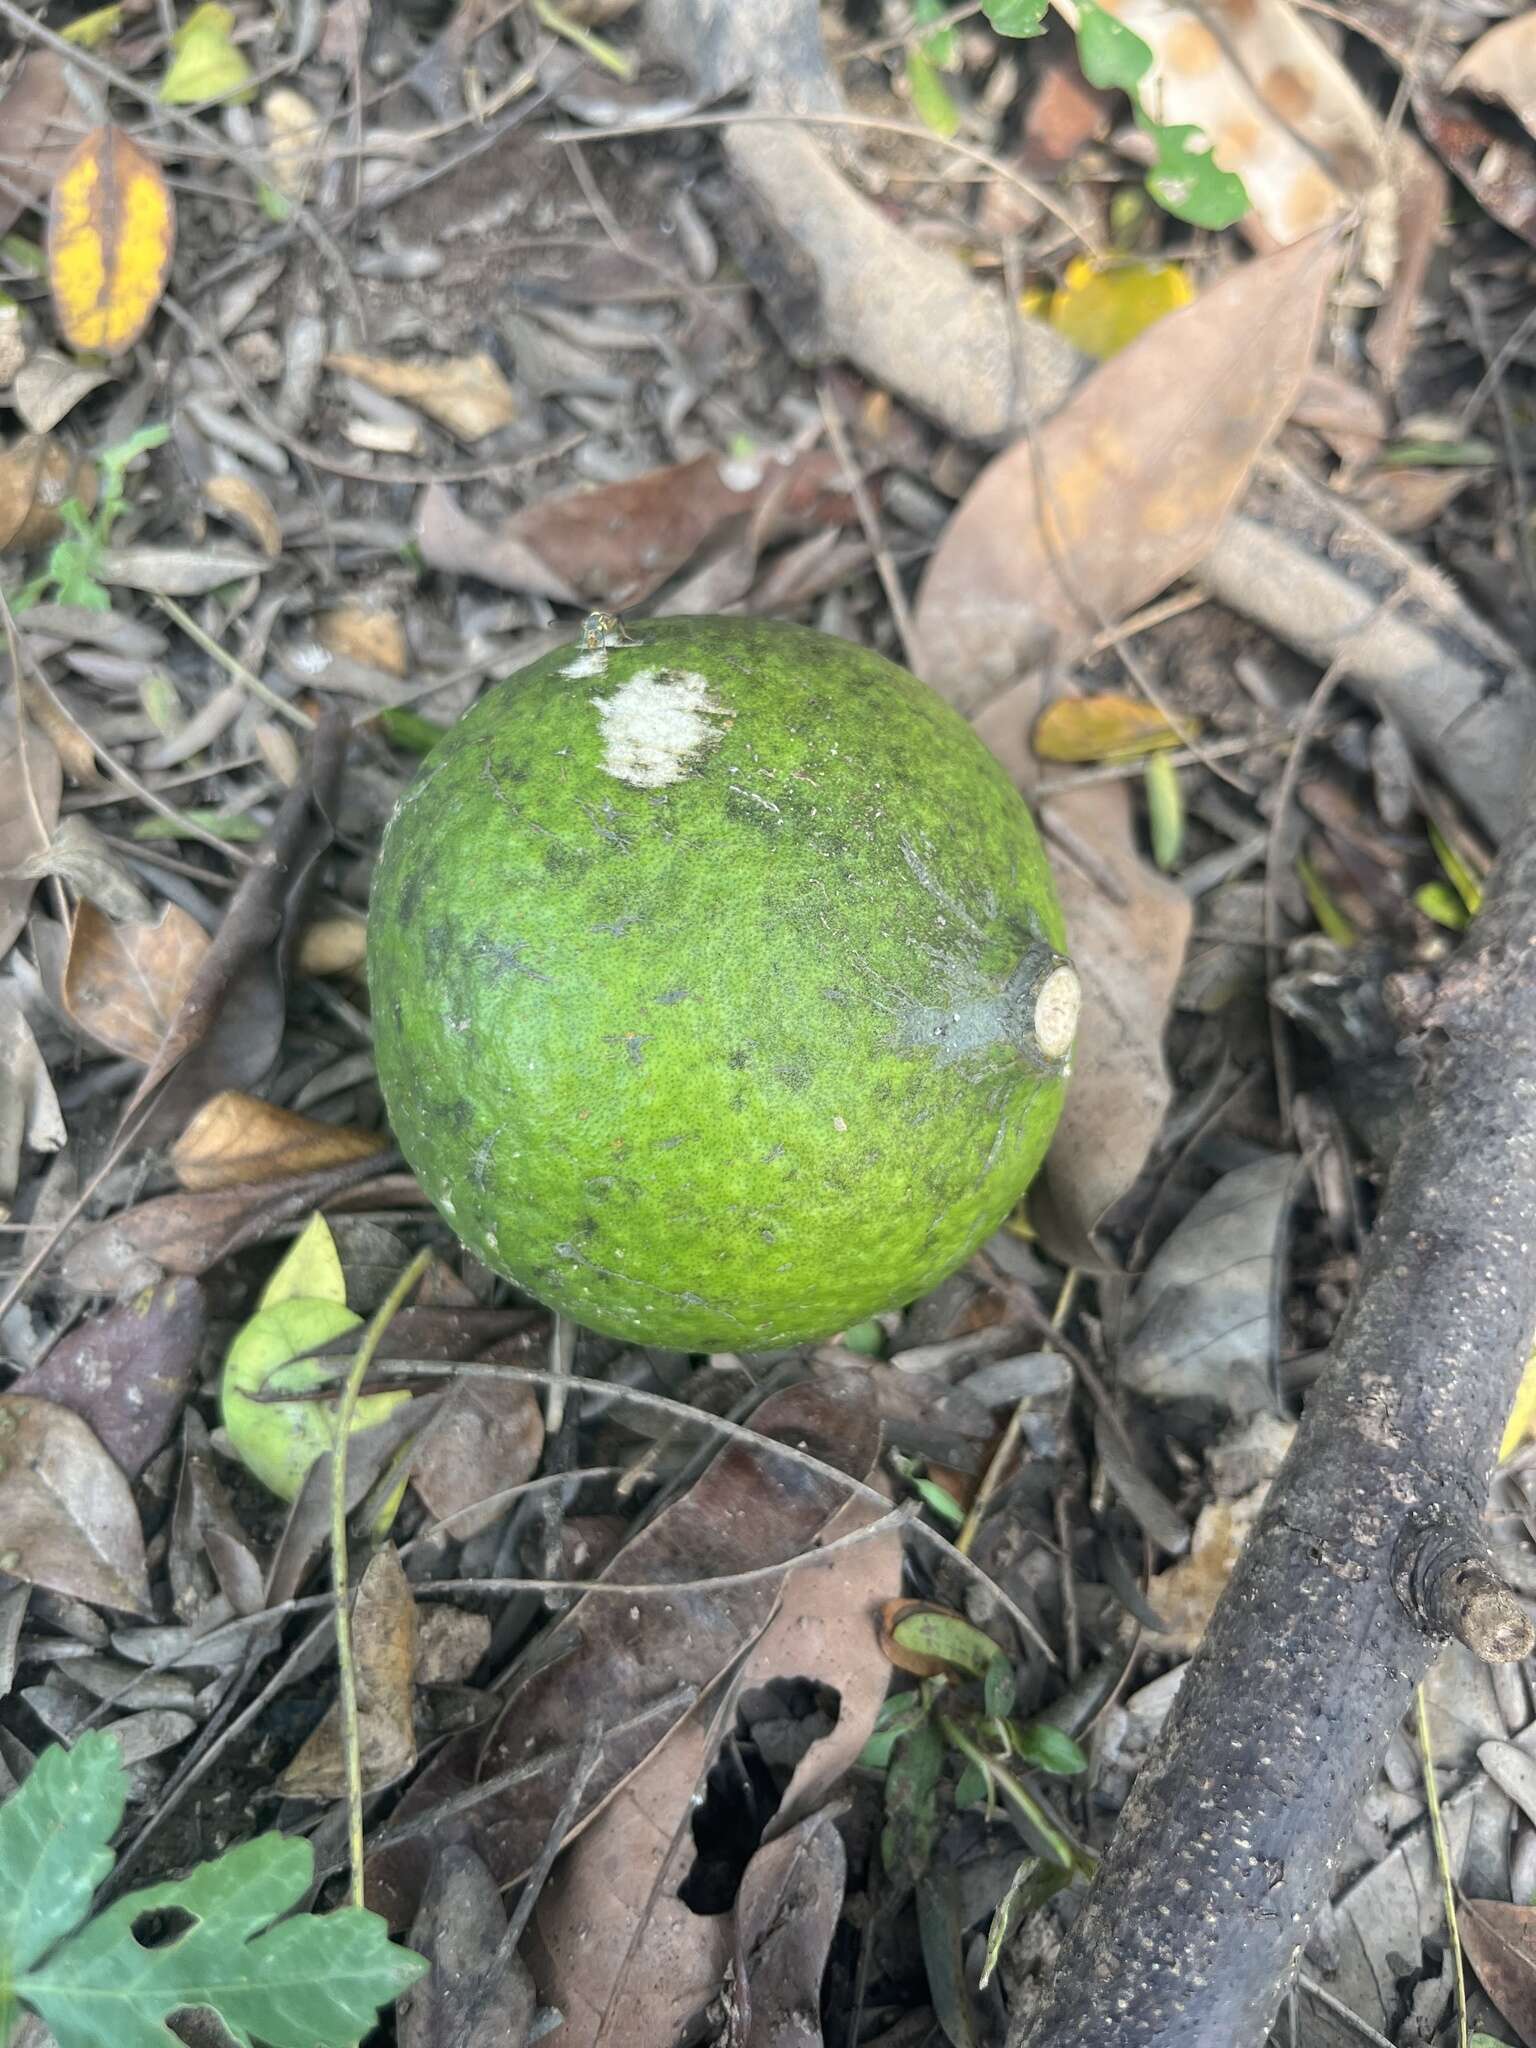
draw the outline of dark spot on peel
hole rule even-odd
[[[423,868],[415,867],[409,871],[400,886],[397,899],[396,920],[399,925],[407,926],[414,920],[426,883],[426,876]]]
[[[744,1071],[750,1065],[750,1051],[742,1046],[732,1050],[727,1057],[727,1064],[733,1071]]]

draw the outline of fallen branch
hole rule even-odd
[[[1358,1802],[1375,1779],[1391,1732],[1442,1641],[1453,1635],[1488,1661],[1514,1661],[1532,1648],[1531,1623],[1493,1570],[1480,1527],[1495,1450],[1536,1325],[1536,819],[1528,796],[1524,816],[1493,869],[1483,910],[1422,1020],[1425,1071],[1363,1263],[1360,1284],[1286,1461],[1185,1679],[1159,1746],[1138,1777],[1090,1894],[1063,1948],[1028,2048],[1224,2048],[1262,2038],[1319,1905]]]

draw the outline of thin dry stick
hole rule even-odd
[[[956,1547],[963,1555],[969,1555],[1002,1476],[1015,1454],[1029,1397],[1025,1395],[1016,1405],[983,1476],[956,1542]],[[1066,1273],[1050,1321],[1052,1330],[1060,1329],[1070,1312],[1081,1275],[1077,1267],[1069,1267]]]
[[[1421,1756],[1428,1816],[1438,1869],[1441,1878],[1453,1963],[1458,2032],[1458,2048],[1469,2048],[1468,2015],[1465,1977],[1450,1856],[1444,1829],[1430,1735],[1425,1691],[1422,1683],[1414,1688],[1416,1729]]]
[[[341,1733],[346,1769],[346,1790],[353,1904],[364,1906],[363,1801],[356,1678],[349,1614],[346,1503],[347,1447],[362,1381],[395,1314],[431,1264],[434,1254],[423,1248],[402,1273],[367,1326],[348,1373],[337,1408],[331,1479],[331,1531],[336,1643],[340,1681]]]
[[[818,399],[827,434],[861,524],[901,643],[907,664],[915,673],[919,668],[915,627],[910,607],[885,540],[880,521],[850,447],[839,408],[825,379],[818,384]]]
[[[312,715],[285,699],[242,664],[199,626],[185,610],[169,596],[157,593],[153,601],[192,642],[224,669],[236,681],[274,711],[307,732],[315,730],[316,722]]]

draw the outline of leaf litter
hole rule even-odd
[[[1013,1897],[1009,1956],[1050,1951],[1060,1910],[1029,1882],[1041,1844],[1010,1800],[977,1804],[954,1752],[931,1775],[855,1765],[880,1706],[979,1677],[894,1675],[865,1616],[900,1593],[995,1641],[1022,1719],[1052,1711],[1104,1762],[1091,1796],[1027,1778],[1099,1847],[1219,1591],[1341,1312],[1411,1075],[1384,1008],[1387,977],[1440,971],[1445,845],[1488,839],[1513,813],[1530,611],[1518,453],[1531,367],[1518,244],[1534,217],[1524,19],[1357,9],[1342,45],[1287,0],[1213,11],[1135,5],[1015,42],[1027,6],[931,27],[796,2],[700,36],[698,0],[659,0],[529,45],[511,19],[295,20],[256,6],[187,10],[173,48],[108,12],[89,31],[108,76],[33,38],[0,84],[1,568],[19,639],[0,738],[0,1182],[16,1296],[0,1319],[38,1470],[12,1478],[0,1756],[9,1778],[93,1715],[121,1733],[151,1876],[174,1877],[206,1851],[188,1827],[259,1804],[312,1740],[322,1841],[340,1782],[329,1627],[262,1607],[318,1594],[330,1532],[328,1456],[313,1463],[285,1520],[216,1430],[218,1365],[293,1240],[290,1301],[375,1301],[422,1242],[451,1262],[391,1330],[367,1392],[411,1395],[347,1455],[362,1652],[385,1577],[375,1831],[414,1861],[415,1945],[440,1963],[397,2022],[405,2041],[522,2042],[542,2002],[597,2038],[641,2041],[728,1998],[739,2041],[840,2039],[856,1981],[887,2032],[930,2004],[965,2038],[992,1912]],[[769,611],[901,654],[904,595],[926,675],[967,712],[1040,811],[1088,998],[1069,1107],[1041,1182],[971,1270],[812,1359],[690,1362],[577,1339],[578,1394],[558,1430],[523,1370],[545,1359],[549,1319],[458,1253],[389,1148],[369,1055],[361,918],[380,829],[419,757],[493,679],[575,632],[590,607]],[[1404,2044],[1450,1999],[1416,1781],[1395,1748],[1307,1968],[1308,2025],[1331,1997]],[[1488,1916],[1536,1883],[1536,1824],[1506,1790],[1530,1710],[1445,1668],[1431,1690],[1455,1858]],[[694,1665],[679,1648],[707,1580],[836,1542],[836,1486],[800,1528],[766,1447],[707,1455],[708,1415],[750,1412],[838,1412],[843,1460],[921,1519],[716,1593]],[[104,218],[88,355],[48,191],[70,153],[142,184],[151,233],[134,268]],[[1521,1933],[1469,1917],[1462,1938],[1517,2027]],[[885,1932],[869,1848],[903,1798],[908,1900]],[[1194,243],[1164,213],[1235,177],[1247,213]],[[751,1553],[722,1542],[707,1512],[723,1459],[758,1516]],[[165,1655],[184,1691],[158,1710],[110,1694]],[[329,1401],[356,1339],[351,1325],[314,1359],[310,1406]],[[707,98],[613,73],[645,45]],[[1301,707],[1345,642],[1357,667],[1316,719]],[[622,1390],[681,1395],[704,1433],[656,1420]],[[665,1593],[549,1591],[571,1577],[654,1583],[665,1552]],[[735,1922],[683,1902],[701,1872],[733,1891]],[[158,176],[176,189],[177,295],[159,298],[172,227]],[[1272,1032],[1288,1054],[1290,1118],[1276,1113]],[[1423,144],[1379,113],[1406,91]],[[1008,1619],[987,1570],[1057,1661]]]

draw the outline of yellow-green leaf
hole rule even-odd
[[[78,47],[93,49],[109,41],[119,32],[123,11],[121,0],[116,0],[116,4],[100,7],[74,21],[61,30],[64,39]]]
[[[1174,726],[1153,706],[1137,698],[1108,692],[1085,698],[1064,697],[1049,705],[1036,723],[1033,738],[1034,751],[1040,759],[1076,763],[1126,760],[1183,744],[1199,730],[1193,720]]]
[[[319,1388],[337,1388],[345,1361],[308,1356],[332,1340],[362,1326],[362,1319],[336,1301],[285,1298],[273,1306],[260,1308],[235,1337],[226,1356],[221,1385],[221,1416],[232,1447],[251,1473],[283,1500],[295,1499],[314,1461],[332,1450],[336,1441],[336,1402],[311,1398],[273,1399],[273,1395],[312,1396]],[[356,1403],[350,1434],[373,1427],[412,1397],[403,1389],[365,1396]]]
[[[1322,931],[1337,944],[1346,948],[1357,943],[1358,934],[1350,919],[1335,902],[1313,864],[1303,855],[1297,855],[1296,870],[1308,903]]]
[[[1138,261],[1113,262],[1102,266],[1087,256],[1077,256],[1068,264],[1062,285],[1052,295],[1049,314],[1051,324],[1083,352],[1101,360],[1117,352],[1166,315],[1192,302],[1194,290],[1181,265]]]
[[[1436,923],[1452,931],[1459,932],[1465,930],[1470,921],[1470,916],[1460,896],[1447,882],[1432,879],[1415,890],[1412,899],[1417,908]]]
[[[1475,915],[1482,905],[1482,890],[1480,880],[1432,822],[1428,826],[1429,838],[1443,871],[1468,914]]]
[[[264,1311],[292,1298],[322,1300],[345,1306],[346,1289],[339,1253],[324,1216],[316,1212],[270,1277],[260,1297],[257,1308]]]
[[[61,332],[74,349],[115,355],[132,346],[146,328],[165,287],[175,242],[175,208],[161,168],[125,132],[110,123],[89,132],[64,164],[53,185],[48,211],[47,262],[50,287]]]
[[[235,20],[232,10],[215,0],[204,0],[172,37],[173,58],[159,89],[159,98],[166,104],[188,104],[231,99],[242,102],[252,96],[248,86],[253,74],[247,58],[230,36]]]

